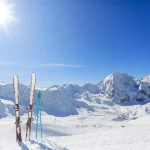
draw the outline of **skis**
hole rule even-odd
[[[31,78],[31,83],[30,96],[28,110],[28,117],[26,125],[26,139],[27,141],[27,137],[30,141],[31,133],[31,129],[32,119],[32,115],[33,101],[35,88],[36,80],[36,74],[34,73],[32,73]]]
[[[13,78],[14,93],[15,102],[14,111],[15,109],[15,113],[16,123],[15,121],[16,127],[16,141],[22,141],[21,130],[21,125],[20,124],[21,120],[20,122],[20,117],[19,102],[19,83],[18,76],[16,75],[14,75]]]
[[[15,104],[14,108],[15,112],[16,123],[15,121],[16,127],[16,141],[20,141],[21,143],[22,139],[21,132],[21,127],[20,122],[21,124],[20,117],[19,102],[19,83],[18,76],[16,75],[14,75],[13,78],[14,94]],[[28,117],[26,125],[26,141],[28,136],[29,141],[31,136],[31,131],[32,115],[33,101],[35,88],[36,80],[36,74],[34,73],[32,73],[31,78],[31,82],[30,97],[28,109]]]

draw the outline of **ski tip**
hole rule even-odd
[[[19,76],[16,74],[14,74],[13,77],[15,76]]]
[[[17,80],[19,80],[18,77],[17,73],[16,75],[15,73],[13,76],[13,82]]]
[[[34,71],[31,75],[31,78],[36,78],[36,73]]]
[[[36,75],[36,73],[34,72],[32,72],[32,75]]]

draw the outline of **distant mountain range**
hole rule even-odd
[[[86,84],[83,86],[76,85],[70,84],[65,84],[61,86],[55,85],[52,86],[48,88],[44,88],[36,89],[35,94],[34,103],[35,109],[36,107],[37,100],[36,99],[37,91],[40,90],[42,91],[43,95],[42,110],[49,114],[57,116],[65,116],[78,114],[77,110],[83,108],[83,109],[87,109],[89,111],[95,111],[93,104],[102,105],[100,104],[117,105],[129,105],[142,104],[146,103],[150,101],[150,76],[148,76],[140,80],[133,77],[125,73],[123,73],[115,72],[108,76],[102,81],[95,85],[90,83]],[[13,102],[14,100],[14,94],[13,85],[1,81],[0,86],[0,98],[3,99],[9,100]],[[25,109],[21,112],[26,112],[27,110],[28,103],[29,99],[30,87],[22,84],[20,84],[19,87],[19,93],[20,103],[23,109]]]

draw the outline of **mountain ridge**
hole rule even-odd
[[[42,110],[49,114],[57,116],[63,116],[74,115],[78,114],[78,110],[83,108],[89,111],[95,111],[95,109],[93,105],[97,104],[98,105],[106,105],[110,106],[126,104],[127,105],[144,104],[150,102],[150,85],[149,76],[146,77],[142,79],[137,79],[130,75],[126,73],[115,72],[107,76],[102,82],[101,80],[98,84],[94,84],[88,83],[82,86],[70,84],[58,85],[54,85],[47,88],[42,88],[43,99],[42,106]],[[19,97],[21,106],[27,111],[27,109],[29,98],[30,89],[29,86],[26,86],[22,84],[19,84]],[[11,84],[0,84],[0,99],[4,99],[9,100],[13,102],[14,100],[14,96],[13,85]],[[35,107],[34,108],[34,113],[36,106],[37,102],[36,97],[38,90],[42,90],[38,88],[35,91],[34,103]]]

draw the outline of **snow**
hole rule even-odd
[[[43,125],[43,139],[36,141],[35,136],[35,120],[32,128],[32,132],[31,141],[25,141],[25,123],[27,118],[27,114],[21,117],[23,122],[21,126],[22,126],[22,131],[23,143],[17,143],[15,140],[15,126],[14,122],[15,120],[13,116],[10,116],[6,118],[0,119],[0,149],[7,150],[13,149],[24,150],[37,149],[68,150],[101,150],[130,150],[128,149],[135,150],[148,150],[150,146],[150,133],[149,135],[150,127],[150,116],[146,115],[135,120],[130,120],[130,119],[122,121],[113,121],[112,118],[117,114],[108,114],[104,112],[89,112],[84,109],[79,111],[79,115],[75,115],[66,117],[58,117],[47,115],[49,114],[42,113]],[[130,109],[132,110],[133,106],[128,106],[129,107],[126,111],[131,112],[127,110]],[[97,105],[99,104],[95,104],[99,110],[101,107]],[[124,111],[127,106],[124,106],[123,107]]]
[[[15,133],[14,102],[14,93],[12,84],[1,84],[0,89],[0,149],[5,150],[9,150],[13,149],[20,150],[36,150],[40,149],[57,150],[150,150],[150,101],[149,97],[150,93],[150,75],[142,79],[137,79],[125,73],[114,72],[96,85],[88,83],[82,86],[70,84],[65,84],[61,86],[56,85],[46,88],[36,88],[34,102],[34,107],[33,117],[35,118],[36,105],[37,103],[36,97],[38,90],[41,90],[43,95],[42,108],[43,138],[36,141],[35,136],[35,129],[36,121],[34,120],[32,127],[31,141],[25,141],[25,125],[27,118],[27,107],[29,103],[29,99],[30,87],[20,84],[19,85],[19,93],[21,117],[22,122],[21,127],[22,131],[23,143],[16,143]]]
[[[148,82],[150,82],[150,75],[145,77],[141,80],[143,81]]]
[[[12,101],[3,99],[0,99],[1,102],[6,105],[14,105],[14,103]]]
[[[2,81],[0,83],[1,86],[6,85],[9,83]]]
[[[116,73],[112,73],[110,76],[106,77],[101,85],[100,90],[101,88],[101,93],[106,96],[113,98],[116,103],[120,103],[127,102],[135,100],[137,100],[137,98],[141,98],[145,99],[145,98],[140,92],[138,88],[138,85],[135,78],[125,73],[121,73],[115,72]]]

